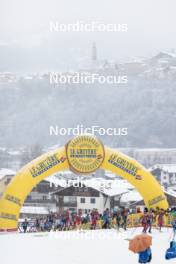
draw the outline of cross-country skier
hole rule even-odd
[[[123,208],[121,213],[122,221],[122,225],[125,231],[126,231],[127,224],[128,210],[125,208]]]
[[[164,218],[165,212],[162,208],[159,212],[158,217],[158,223],[159,229],[161,232],[162,227],[164,224]]]
[[[150,209],[149,214],[148,212],[148,217],[147,221],[149,229],[149,233],[151,233],[152,229],[152,225],[154,220],[154,214],[153,209]]]
[[[117,229],[119,230],[121,226],[121,219],[122,219],[120,211],[118,210],[116,214],[116,219]]]
[[[22,224],[23,230],[25,234],[27,232],[28,222],[26,218],[25,220]]]
[[[148,226],[148,217],[149,213],[148,215],[148,209],[146,208],[145,207],[144,212],[141,218],[142,228],[143,226],[143,231],[141,232],[146,233],[147,232]]]
[[[102,220],[103,218],[103,228],[106,229],[110,228],[110,213],[108,207],[103,213]]]

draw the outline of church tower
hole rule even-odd
[[[97,52],[96,43],[94,42],[92,46],[91,58],[92,62],[96,62],[97,60]]]

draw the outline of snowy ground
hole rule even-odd
[[[141,233],[141,228],[131,230],[118,232],[114,230],[79,231],[54,232],[46,233],[11,234],[0,234],[0,263],[3,264],[48,264],[88,264],[92,263],[103,264],[121,264],[119,263],[132,264],[137,263],[137,255],[128,250],[128,242],[125,238],[131,238],[135,235]],[[164,229],[161,233],[157,230],[153,230],[152,237],[153,235],[153,246],[152,244],[153,257],[152,264],[176,263],[176,259],[167,261],[164,259],[165,251],[168,247],[172,232],[171,229]]]

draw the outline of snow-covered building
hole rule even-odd
[[[13,177],[16,173],[16,172],[10,169],[5,168],[1,168],[0,171],[0,197],[1,197],[5,189]]]
[[[176,183],[176,164],[156,164],[149,169],[150,171],[156,178],[160,183],[162,185],[167,189],[168,186],[175,185]]]
[[[14,83],[18,81],[18,79],[16,75],[11,72],[0,72],[0,83]]]
[[[87,179],[80,181],[73,180],[72,182],[69,182],[69,186],[61,189],[55,190],[51,195],[55,198],[57,202],[57,206],[58,210],[63,211],[68,209],[73,211],[77,211],[80,209],[84,211],[91,210],[95,208],[101,213],[107,208],[111,209],[117,206],[120,206],[119,202],[121,195],[128,192],[135,188],[126,181],[124,180],[110,180],[99,178],[93,178],[91,179]]]
[[[167,66],[169,65],[176,66],[176,53],[174,52],[159,52],[158,54],[154,56],[149,60],[149,64],[151,65],[160,66]]]
[[[137,190],[134,190],[130,191],[122,195],[120,201],[121,205],[124,206],[122,205],[130,207],[131,205],[132,204],[138,202],[143,201],[143,199],[139,192],[135,191]]]
[[[43,214],[48,214],[51,210],[52,212],[56,211],[56,200],[49,194],[55,190],[55,184],[50,181],[44,180],[43,180],[36,186],[34,188],[30,194],[27,197],[24,203],[21,213],[26,215],[28,214],[32,216],[35,215],[42,214],[38,212],[44,212]],[[36,209],[39,208],[39,210]]]
[[[108,197],[95,189],[94,188],[79,184],[78,187],[72,186],[59,190],[54,191],[52,194],[56,200],[57,201],[57,205],[58,211],[62,212],[63,211],[68,209],[71,211],[76,211],[80,210],[80,209],[84,211],[87,210],[91,210],[94,208],[98,209],[100,212],[103,211],[104,207],[109,208],[110,206],[110,201]]]

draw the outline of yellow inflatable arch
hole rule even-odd
[[[125,179],[135,187],[144,199],[145,205],[149,208],[155,208],[157,207],[167,209],[168,205],[166,198],[162,190],[160,185],[148,170],[147,170],[135,160],[121,153],[114,149],[104,147],[100,140],[99,140],[93,136],[87,135],[82,135],[72,139],[63,147],[45,154],[32,161],[25,166],[14,176],[12,180],[6,188],[0,201],[0,231],[8,231],[17,230],[19,214],[20,214],[20,210],[27,196],[38,183],[49,176],[59,171],[62,171],[70,169],[75,173],[84,174],[93,172],[100,168],[108,170]]]

